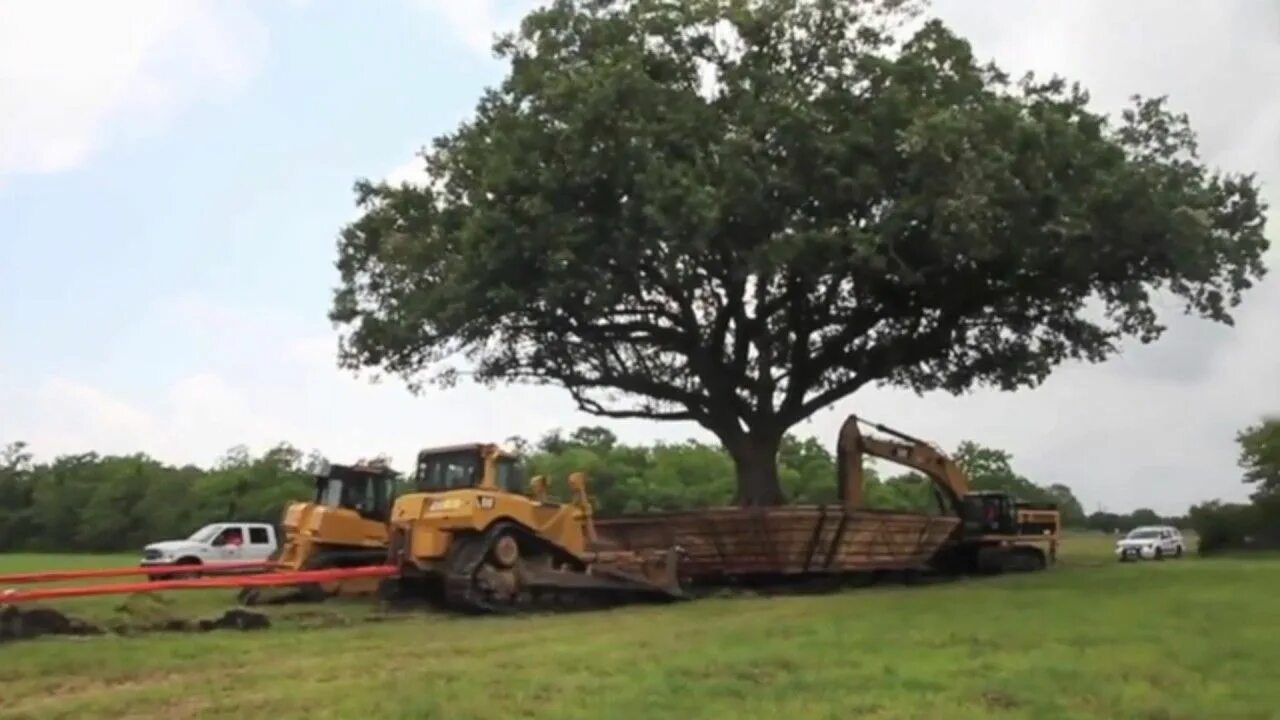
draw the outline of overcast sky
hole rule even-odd
[[[521,435],[532,438],[557,427],[605,423],[630,442],[709,436],[691,425],[600,421],[576,413],[564,393],[551,388],[463,388],[411,397],[396,380],[375,384],[335,368],[336,335],[327,321],[337,229],[355,215],[350,188],[356,177],[403,175],[418,148],[468,115],[483,88],[502,76],[486,49],[491,31],[509,27],[531,3],[518,0],[421,0],[397,3],[0,0],[0,377],[0,442],[26,440],[40,458],[73,451],[146,452],[168,461],[210,463],[235,443],[261,450],[282,439],[340,460],[387,451],[405,469],[419,446]],[[1038,390],[953,397],[866,389],[796,429],[832,444],[841,418],[853,411],[951,447],[966,438],[1009,450],[1018,469],[1038,483],[1068,483],[1091,510],[1149,507],[1172,513],[1207,498],[1242,499],[1233,436],[1238,429],[1280,408],[1280,273],[1249,293],[1234,329],[1175,320],[1165,339],[1099,366],[1067,366]],[[1272,207],[1280,207],[1280,7],[1276,0],[1073,0],[1069,2],[942,0],[933,10],[1008,71],[1058,72],[1089,87],[1099,108],[1115,111],[1131,93],[1164,94],[1192,117],[1207,161],[1228,170],[1258,172]]]

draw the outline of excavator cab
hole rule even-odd
[[[964,529],[966,534],[979,535],[1013,535],[1018,533],[1017,501],[1003,492],[993,491],[972,491],[963,496],[962,500]]]

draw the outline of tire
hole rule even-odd
[[[160,575],[153,575],[152,578],[158,580],[165,580],[192,579],[200,577],[200,572],[197,570],[189,570],[185,571],[177,571],[172,573]],[[181,558],[173,563],[175,569],[181,567],[186,568],[197,567],[203,564],[199,558],[189,556]]]
[[[1154,559],[1158,561],[1164,561],[1164,553],[1162,548],[1157,547],[1155,551]]]
[[[1181,558],[1184,552],[1183,548],[1180,544],[1176,549],[1174,555],[1175,558]]]

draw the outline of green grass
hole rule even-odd
[[[382,622],[305,629],[288,620],[260,633],[169,634],[130,638],[46,639],[0,646],[0,717],[522,718],[977,718],[1280,718],[1280,685],[1273,680],[1280,658],[1274,599],[1280,591],[1280,556],[1119,564],[1110,559],[1108,537],[1070,537],[1061,565],[1047,573],[916,587],[876,587],[818,596],[703,600],[682,605],[527,618],[457,618],[426,614],[389,616]],[[28,556],[0,556],[0,573],[34,561]],[[344,607],[338,612],[371,614],[369,606]],[[107,613],[111,602],[81,608]]]

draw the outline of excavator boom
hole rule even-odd
[[[837,450],[842,500],[847,506],[864,507],[862,465],[863,455],[881,458],[916,470],[927,476],[951,501],[956,512],[960,514],[963,498],[970,493],[970,482],[962,468],[932,444],[883,425],[867,421],[850,414],[841,428]],[[893,440],[864,435],[859,426],[863,423],[897,439]]]

